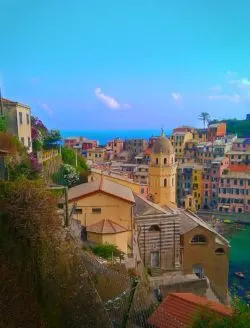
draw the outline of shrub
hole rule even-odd
[[[113,256],[114,257],[118,257],[121,259],[125,258],[124,257],[124,253],[118,249],[116,245],[115,245],[107,243],[103,244],[100,244],[92,248],[93,253],[96,255],[108,260],[111,260]]]

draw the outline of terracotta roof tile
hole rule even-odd
[[[240,165],[231,165],[229,166],[229,170],[232,172],[250,172],[250,169],[249,165],[246,165],[242,164]]]
[[[87,231],[90,232],[98,233],[103,234],[110,234],[124,232],[128,230],[124,227],[118,224],[113,221],[108,219],[105,219],[98,222],[87,227]]]
[[[157,328],[165,328],[186,327],[191,324],[197,311],[201,308],[207,309],[216,313],[221,316],[232,316],[232,309],[221,304],[217,302],[210,301],[206,298],[190,293],[172,293],[164,300],[158,308],[148,320],[148,323],[152,324]],[[180,324],[176,326],[176,322]]]

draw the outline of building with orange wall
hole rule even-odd
[[[212,124],[208,126],[208,140],[211,141],[212,141],[219,137],[223,137],[226,136],[226,123],[215,123],[217,124]]]

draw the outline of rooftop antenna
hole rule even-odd
[[[1,86],[0,88],[0,115],[3,116],[4,115],[3,110],[3,103],[2,99]]]
[[[165,136],[164,130],[164,126],[162,124],[161,131],[161,136]]]

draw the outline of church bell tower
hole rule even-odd
[[[165,135],[163,129],[161,135],[156,141],[152,148],[151,161],[149,172],[150,188],[150,194],[153,202],[162,205],[172,204],[176,205],[176,177],[177,165],[175,161],[175,155],[174,150],[169,139]]]

